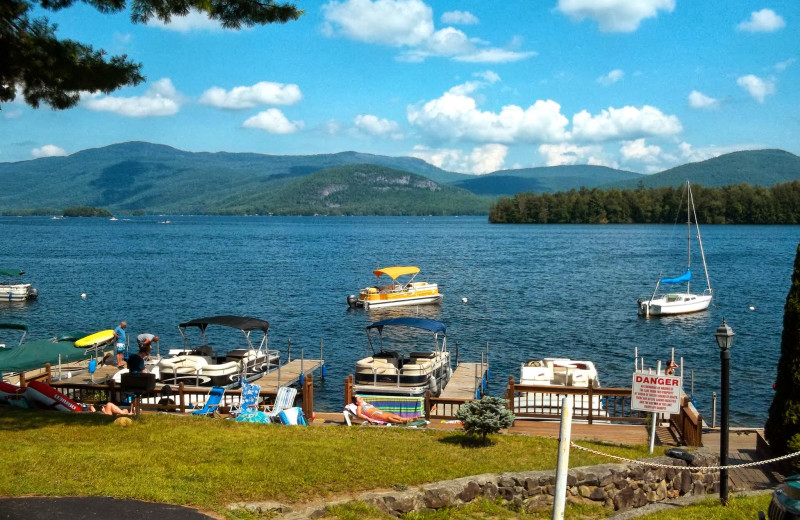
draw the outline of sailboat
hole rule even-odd
[[[706,310],[710,305],[712,298],[712,290],[709,278],[700,232],[689,182],[687,181],[687,269],[683,275],[673,278],[659,278],[652,296],[648,298],[641,298],[637,300],[639,316],[659,316],[685,314]],[[691,292],[691,282],[692,278],[691,265],[692,219],[694,217],[694,226],[701,256],[707,288],[701,293],[697,294]],[[686,283],[686,292],[671,292],[663,294],[658,294],[659,287],[663,284],[681,284]]]

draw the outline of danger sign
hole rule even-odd
[[[633,410],[648,412],[676,414],[680,411],[682,392],[682,377],[667,375],[658,375],[635,372],[633,376],[631,408]]]

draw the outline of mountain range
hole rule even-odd
[[[140,142],[129,142],[81,151],[68,156],[0,164],[0,213],[58,212],[65,207],[82,206],[104,207],[116,213],[197,213],[358,214],[486,214],[493,199],[526,191],[540,193],[586,188],[625,188],[676,186],[687,180],[709,187],[746,183],[764,186],[800,179],[800,158],[782,150],[741,151],[647,175],[599,166],[579,165],[503,170],[480,176],[448,172],[416,158],[380,156],[355,152],[301,156],[282,156],[251,153],[187,152],[163,145]]]

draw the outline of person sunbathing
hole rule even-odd
[[[356,415],[360,418],[371,423],[380,422],[384,422],[401,424],[405,424],[414,421],[414,418],[405,418],[393,413],[386,412],[368,403],[358,396],[353,396],[353,402],[356,406]]]
[[[108,401],[99,411],[92,405],[82,405],[83,411],[92,412],[98,411],[101,413],[108,415],[132,415],[129,410],[123,409],[118,406],[112,402]]]

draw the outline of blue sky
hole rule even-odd
[[[485,1],[337,0],[296,3],[306,12],[298,21],[228,32],[197,13],[170,23],[131,24],[128,13],[103,16],[84,4],[48,15],[62,38],[73,38],[142,63],[147,82],[106,95],[85,94],[77,107],[69,110],[31,109],[18,100],[2,105],[0,113],[0,162],[29,160],[134,140],[165,144],[184,150],[300,155],[354,151],[395,156],[415,156],[450,171],[483,174],[502,169],[568,164],[594,164],[647,173],[744,149],[779,148],[800,155],[800,72],[798,36],[800,2],[652,0],[523,0]]]

